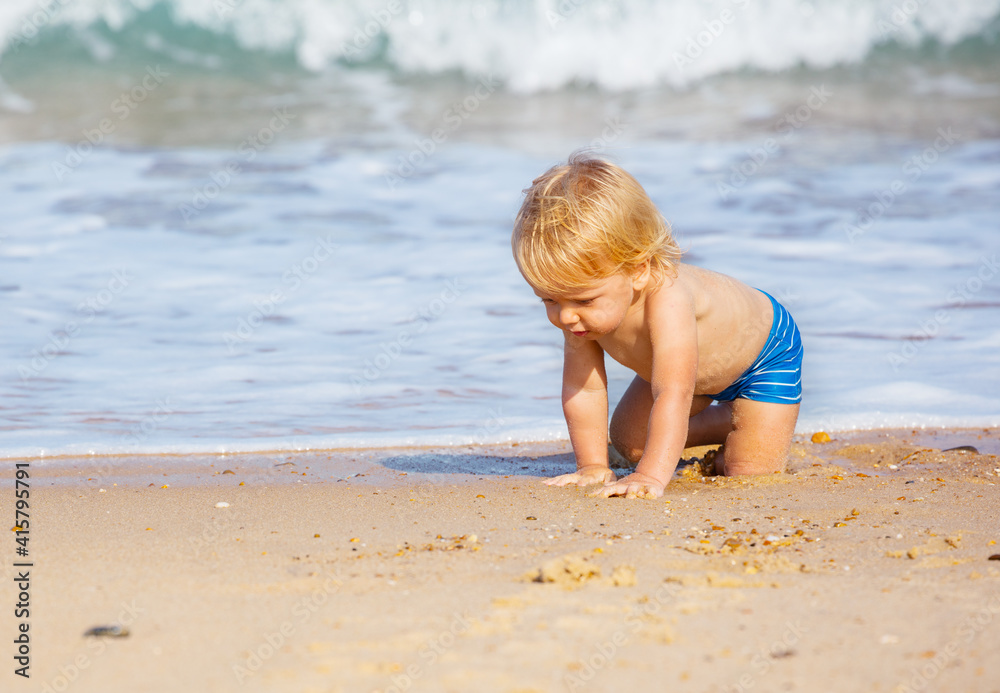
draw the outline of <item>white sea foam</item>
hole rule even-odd
[[[615,90],[665,85],[684,87],[712,75],[746,69],[774,72],[800,67],[821,68],[860,63],[877,47],[892,43],[911,48],[931,39],[948,48],[968,38],[993,38],[1000,0],[844,0],[833,4],[802,0],[635,0],[619,3],[589,0],[472,0],[460,3],[447,0],[76,0],[9,0],[0,7],[0,55],[56,29],[65,28],[101,62],[112,57],[121,44],[115,35],[129,31],[135,20],[165,10],[174,26],[169,33],[198,28],[233,40],[245,50],[292,54],[308,70],[320,71],[337,62],[360,63],[383,60],[405,74],[436,74],[453,71],[475,78],[485,74],[497,76],[515,90],[531,93],[580,83]],[[215,67],[219,58],[168,41],[144,24],[146,46],[184,63]],[[944,88],[966,88],[954,83]]]

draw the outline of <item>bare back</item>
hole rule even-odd
[[[688,322],[693,311],[696,328],[692,334],[697,343],[697,371],[694,394],[699,395],[719,393],[733,383],[754,361],[764,346],[772,323],[773,309],[766,295],[729,276],[690,265],[679,264],[677,277],[647,291],[639,298],[620,328],[598,340],[605,353],[632,370],[645,380],[652,382],[654,342],[672,339],[671,326]]]

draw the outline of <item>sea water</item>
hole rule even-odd
[[[524,186],[579,146],[611,157],[635,175],[670,221],[689,262],[732,275],[777,297],[799,322],[806,351],[799,432],[883,427],[1000,426],[1000,48],[1000,0],[607,2],[167,0],[17,0],[0,8],[0,456],[278,450],[565,439],[559,398],[562,338],[510,259],[510,230]],[[609,362],[612,405],[633,375]]]

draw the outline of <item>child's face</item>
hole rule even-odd
[[[620,326],[634,300],[637,290],[642,290],[646,280],[620,273],[569,293],[550,294],[539,289],[534,290],[545,305],[548,319],[557,327],[572,333],[578,337],[595,340],[613,332]]]

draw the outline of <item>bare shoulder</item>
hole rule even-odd
[[[662,329],[674,333],[687,324],[694,325],[699,317],[702,290],[698,277],[679,268],[678,275],[664,280],[662,284],[650,291],[646,298],[646,313],[650,336],[654,339]]]
[[[677,276],[666,278],[663,283],[651,292],[647,301],[653,316],[674,315],[689,313],[697,320],[706,314],[710,309],[714,292],[713,287],[717,277],[725,276],[714,272],[686,264],[679,264],[677,268]]]

